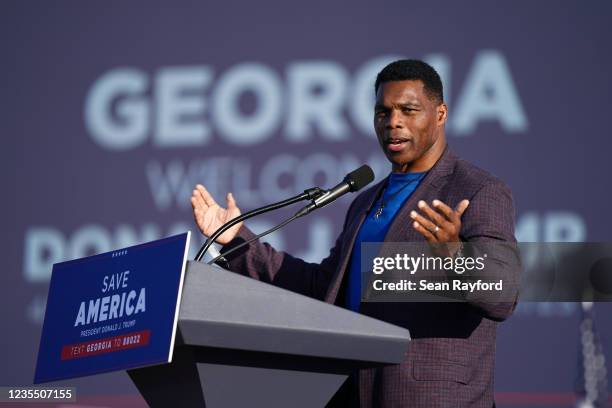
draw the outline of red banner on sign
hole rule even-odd
[[[92,356],[95,355],[140,347],[148,345],[150,338],[150,329],[144,331],[134,332],[116,336],[63,346],[61,354],[61,360],[67,360]]]

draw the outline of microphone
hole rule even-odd
[[[329,204],[345,194],[349,192],[356,192],[374,180],[374,174],[372,169],[368,165],[364,165],[346,175],[342,182],[313,200],[312,203],[302,208],[295,214],[297,218],[305,215],[317,209]]]
[[[240,222],[253,217],[264,213],[291,205],[297,202],[309,199],[311,200],[317,198],[325,192],[317,187],[303,191],[303,193],[291,198],[250,211],[232,219],[216,230],[205,242],[196,255],[197,256],[193,259],[198,262],[202,260],[205,254],[210,248],[211,252],[214,248],[212,246],[213,242],[228,229]],[[214,260],[208,263],[211,264],[215,261],[224,258],[217,251],[212,254]]]
[[[234,247],[209,261],[209,265],[258,239],[283,227],[298,218],[305,215],[334,201],[343,195],[349,192],[354,192],[359,190],[374,180],[374,173],[368,165],[364,165],[348,174],[341,183],[329,190],[321,192],[321,190],[315,188],[317,194],[311,197],[312,203],[304,207],[295,214],[281,223],[270,229],[257,235],[249,240]]]

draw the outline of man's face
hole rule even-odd
[[[435,100],[430,98],[425,91],[423,82],[419,80],[389,81],[380,85],[376,95],[376,102],[374,116],[374,125],[378,140],[385,154],[391,163],[395,172],[412,172],[427,171],[435,162],[445,147],[444,128],[447,113],[445,104],[438,104]]]

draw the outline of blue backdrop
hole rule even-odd
[[[517,238],[522,241],[609,241],[610,149],[608,115],[612,105],[612,57],[608,49],[612,35],[612,4],[602,1],[435,2],[214,2],[4,2],[0,13],[2,137],[1,162],[4,268],[2,275],[2,324],[9,328],[0,339],[2,362],[0,384],[30,384],[32,378],[52,264],[190,230],[195,231],[188,198],[195,183],[204,183],[220,201],[231,190],[243,211],[280,199],[315,185],[330,187],[363,162],[371,164],[380,180],[390,169],[375,140],[372,123],[373,79],[379,68],[398,55],[424,59],[436,67],[443,78],[450,115],[446,131],[450,147],[462,156],[502,178],[513,189],[517,210]],[[580,304],[524,304],[499,330],[495,387],[502,405],[527,406],[537,397],[549,405],[568,404],[580,371],[578,366]],[[312,261],[323,259],[339,232],[348,203],[348,197],[268,238],[273,244]],[[74,381],[81,394],[133,394],[137,392],[123,373]],[[608,358],[612,356],[611,305],[595,305],[596,321]],[[257,231],[271,225],[288,214],[281,212],[249,224]],[[195,236],[192,257],[201,239]]]

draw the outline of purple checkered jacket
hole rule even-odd
[[[475,300],[460,303],[362,303],[360,313],[409,329],[412,341],[403,361],[398,365],[361,370],[358,377],[360,407],[493,407],[493,399],[496,332],[497,323],[507,318],[513,312],[516,302],[487,303]],[[514,230],[515,212],[511,192],[505,184],[487,172],[459,158],[447,148],[443,154],[402,207],[389,228],[385,242],[423,242],[424,238],[411,226],[410,211],[417,209],[418,200],[432,201],[437,198],[454,208],[461,200],[468,199],[471,203],[463,215],[460,236],[462,241],[473,242],[503,241],[515,243]],[[384,180],[356,196],[348,211],[343,229],[329,255],[319,264],[305,262],[286,253],[274,250],[270,245],[256,241],[228,258],[230,270],[334,304],[344,305],[351,252],[360,227],[384,185]],[[255,236],[244,226],[236,238],[225,247],[224,251]],[[507,273],[518,274],[520,268],[509,268]],[[503,262],[518,263],[518,256]]]

